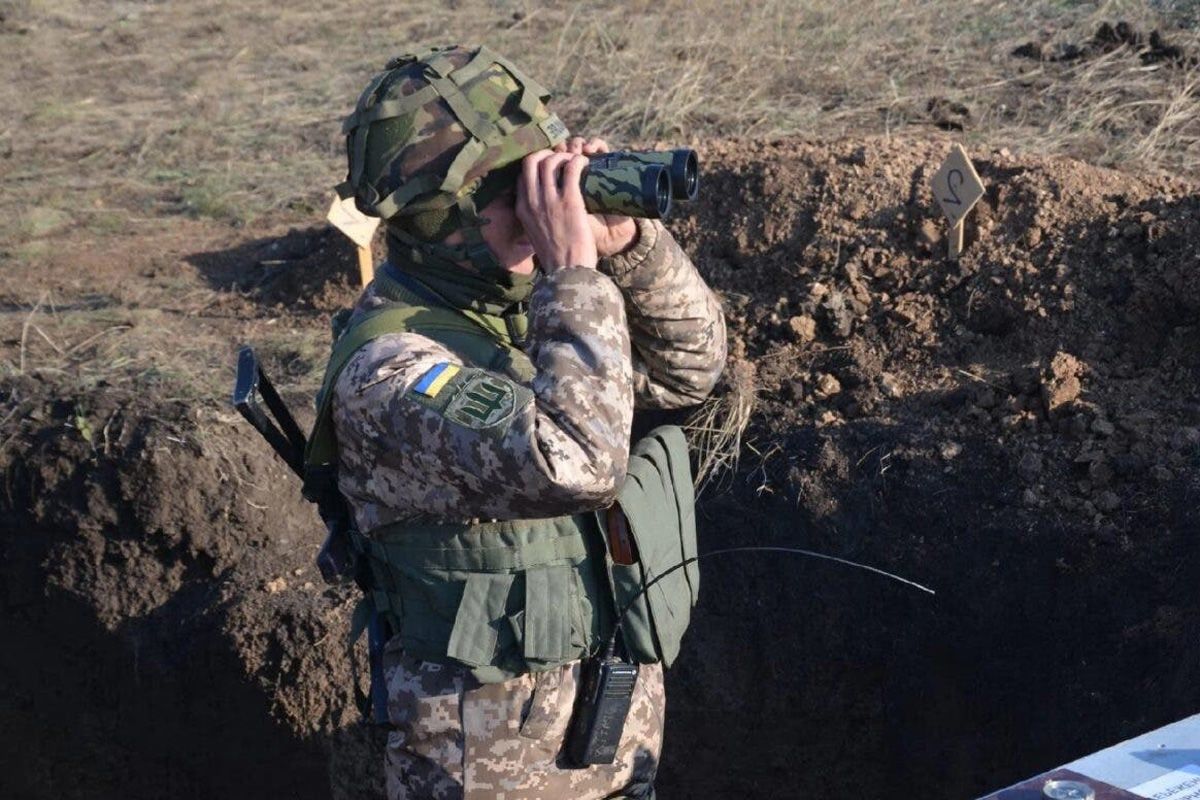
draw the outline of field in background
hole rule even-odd
[[[557,108],[573,129],[623,142],[696,142],[709,137],[802,135],[817,137],[903,133],[933,125],[927,103],[936,97],[966,106],[965,139],[969,146],[1074,155],[1100,164],[1197,174],[1200,159],[1196,66],[1143,62],[1130,47],[1075,62],[1045,63],[1010,55],[1020,44],[1083,45],[1103,22],[1125,21],[1144,33],[1162,27],[1170,42],[1194,53],[1198,44],[1189,3],[1073,2],[769,0],[734,13],[718,0],[639,0],[602,4],[462,0],[444,3],[290,2],[70,2],[66,0],[5,0],[0,5],[0,183],[0,252],[7,259],[35,260],[51,246],[46,236],[69,228],[99,236],[145,232],[180,214],[246,225],[266,217],[296,221],[317,219],[344,167],[338,124],[367,80],[390,56],[423,43],[484,42],[515,59],[555,91]]]

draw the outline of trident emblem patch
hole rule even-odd
[[[508,419],[512,415],[515,405],[515,395],[511,384],[486,376],[475,376],[455,396],[445,410],[444,415],[453,422],[475,429],[492,427]]]

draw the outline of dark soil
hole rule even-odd
[[[1200,57],[1181,46],[1170,43],[1161,31],[1154,30],[1147,35],[1124,20],[1114,23],[1105,22],[1100,25],[1091,39],[1079,44],[1067,42],[1054,45],[1033,41],[1021,45],[1012,51],[1013,56],[1047,62],[1069,62],[1089,59],[1127,47],[1136,54],[1143,63],[1148,65],[1161,64],[1172,67],[1193,68],[1200,62]]]
[[[1200,597],[1200,282],[1200,204],[1185,183],[1139,179],[1069,161],[976,154],[987,194],[968,223],[965,257],[951,263],[927,185],[948,143],[873,140],[832,144],[723,142],[706,147],[703,203],[671,225],[728,305],[737,374],[754,376],[756,404],[737,471],[716,476],[700,502],[702,549],[739,544],[796,544],[889,569],[938,590],[934,598],[874,576],[800,558],[737,556],[707,562],[703,597],[679,663],[669,674],[670,718],[660,784],[662,797],[974,797],[1200,708]],[[58,372],[32,372],[0,386],[0,420],[15,409],[0,445],[0,636],[0,796],[25,798],[380,797],[379,740],[355,725],[345,635],[352,596],[322,585],[311,560],[323,532],[292,476],[219,398],[189,405],[118,382],[85,390]],[[249,241],[213,233],[177,247],[149,284],[186,281],[230,346],[276,317],[295,327],[323,328],[328,311],[353,299],[354,257],[333,233],[318,228]],[[97,253],[87,286],[55,288],[66,301],[97,291],[130,305],[129,275],[146,275],[148,255]]]
[[[960,263],[949,262],[927,183],[947,146],[907,142],[810,146],[781,142],[714,146],[705,192],[717,201],[676,228],[714,284],[724,289],[735,325],[734,348],[758,369],[758,401],[740,470],[705,503],[707,544],[796,543],[892,569],[937,588],[937,599],[837,569],[777,558],[710,564],[703,613],[688,642],[694,654],[674,672],[673,726],[664,761],[665,774],[691,797],[755,788],[758,796],[975,796],[1200,708],[1196,651],[1200,516],[1200,289],[1196,282],[1200,205],[1183,184],[1140,181],[1073,162],[981,154],[975,162],[988,189],[968,226],[968,248]],[[708,741],[730,756],[718,775],[698,774],[688,756]]]

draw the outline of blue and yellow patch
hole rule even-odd
[[[534,394],[529,388],[483,369],[439,362],[426,371],[407,393],[408,398],[451,423],[477,431],[480,435],[496,438],[504,436],[519,409],[534,401]]]
[[[432,399],[439,393],[460,370],[459,366],[445,362],[437,364],[425,373],[413,387],[413,391]]]

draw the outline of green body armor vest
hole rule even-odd
[[[627,652],[638,662],[673,661],[700,587],[696,564],[667,576],[643,593],[642,588],[668,568],[696,554],[693,497],[686,442],[678,427],[658,428],[632,449],[628,478],[619,498],[641,559],[633,565],[613,564],[601,532],[605,511],[546,519],[460,524],[402,522],[351,535],[354,548],[367,562],[369,590],[353,626],[358,634],[370,613],[384,614],[409,656],[435,662],[453,661],[468,667],[481,682],[499,682],[524,672],[549,670],[598,650],[612,633],[616,610],[628,608],[621,628]],[[428,305],[385,276],[375,278],[381,295],[397,302],[355,317],[336,339],[318,402],[318,416],[305,461],[310,470],[337,464],[332,419],[332,394],[338,375],[356,350],[380,335],[410,331],[438,341],[468,362],[526,382],[535,374],[531,362],[510,338],[511,325],[497,317]]]

